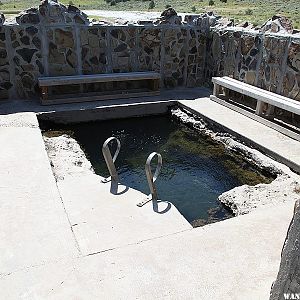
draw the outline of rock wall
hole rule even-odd
[[[40,93],[37,81],[38,77],[83,74],[142,71],[156,71],[161,73],[161,86],[168,88],[180,86],[192,87],[205,85],[210,86],[212,76],[228,75],[245,82],[300,100],[300,36],[293,34],[291,25],[287,21],[281,22],[281,18],[267,22],[263,30],[246,29],[239,27],[229,27],[232,23],[210,14],[200,16],[190,16],[183,22],[173,9],[166,10],[158,20],[152,23],[121,25],[90,24],[86,15],[71,4],[67,7],[54,1],[44,0],[39,7],[29,9],[18,16],[15,24],[6,24],[3,17],[0,23],[0,99],[31,98],[38,98]],[[89,90],[94,91],[113,88],[111,83],[99,87],[95,84],[91,87],[72,87],[56,88],[54,92],[77,92]],[[288,24],[288,31],[283,34],[269,32],[283,29],[284,24]],[[120,88],[136,87],[134,83],[120,83]]]
[[[295,210],[294,215],[289,228],[282,252],[280,267],[277,277],[272,287],[271,291],[270,300],[293,299],[299,299],[300,295],[300,232],[299,230],[300,226],[300,211],[299,200],[295,205]]]
[[[201,86],[204,82],[204,72],[206,38],[203,34],[190,26],[178,25],[144,26],[134,25],[128,26],[78,25],[57,24],[53,25],[21,25],[1,25],[0,30],[0,98],[27,98],[38,97],[39,91],[37,81],[38,77],[83,74],[108,73],[114,72],[155,71],[160,72],[162,76],[161,86],[169,88],[179,86]]]
[[[291,98],[300,101],[300,38],[299,34],[265,33],[255,30],[244,30],[240,28],[226,28],[219,30],[212,30],[207,38],[207,57],[205,67],[205,79],[207,84],[210,84],[212,76],[230,76],[236,79]]]

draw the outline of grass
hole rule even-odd
[[[256,25],[260,25],[274,15],[279,14],[286,16],[293,22],[295,28],[300,28],[300,17],[299,19],[300,9],[299,0],[229,0],[225,3],[218,0],[214,0],[215,5],[211,6],[208,5],[209,0],[154,0],[155,4],[154,11],[163,11],[170,4],[176,11],[186,13],[202,13],[208,11],[213,11],[222,16],[234,19],[236,24],[243,21],[249,21]],[[83,9],[119,10],[136,11],[149,11],[149,1],[145,0],[131,0],[124,2],[120,2],[113,6],[105,2],[105,0],[72,0],[73,4]],[[0,8],[3,11],[22,10],[30,7],[39,5],[40,1],[38,0],[2,0]],[[65,0],[60,1],[65,4],[67,4],[71,1]]]

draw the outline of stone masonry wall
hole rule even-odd
[[[236,79],[291,98],[300,101],[300,39],[299,35],[266,33],[262,33],[252,30],[243,30],[236,28],[226,28],[219,30],[214,30],[208,35],[207,42],[207,57],[205,67],[205,76],[206,84],[211,85],[211,76],[230,76]]]
[[[10,88],[11,89],[12,85],[10,79],[10,69],[9,62],[8,53],[6,49],[6,45],[5,40],[6,42],[7,33],[4,27],[0,27],[0,76],[1,80],[0,85],[0,99],[3,99],[8,98],[9,94],[8,92]]]
[[[270,33],[266,30],[280,25],[278,19],[268,23],[264,30],[247,29],[240,27],[227,27],[233,24],[216,26],[217,17],[209,13],[195,20],[192,15],[184,24],[173,9],[166,10],[158,22],[143,24],[117,25],[91,24],[85,15],[75,7],[70,5],[66,7],[55,0],[45,0],[39,7],[29,9],[16,18],[16,24],[6,24],[2,19],[0,26],[0,99],[39,98],[38,77],[84,74],[143,71],[156,71],[161,73],[161,86],[167,88],[182,86],[190,87],[203,86],[211,86],[211,77],[227,75],[237,79],[292,98],[300,101],[300,36],[292,32],[278,33]],[[81,87],[69,87],[71,92],[79,92]],[[68,87],[61,88],[55,92],[65,91]],[[98,92],[96,84],[91,90]],[[107,83],[107,89],[111,88],[112,83]],[[124,89],[132,86],[124,83]]]
[[[1,25],[0,30],[0,99],[11,98],[27,98],[38,97],[39,91],[37,81],[38,77],[83,74],[144,71],[156,71],[161,73],[162,77],[161,86],[169,88],[179,86],[200,86],[204,84],[204,79],[203,75],[206,49],[206,37],[190,26],[184,25],[138,26],[140,25],[122,26],[96,25],[91,26],[78,24],[74,25],[61,24],[49,25]]]

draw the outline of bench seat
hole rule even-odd
[[[295,128],[289,129],[280,125],[274,121],[274,106],[297,115],[300,115],[300,102],[289,98],[260,88],[225,76],[226,77],[213,77],[212,81],[214,85],[213,95],[209,97],[214,101],[249,117],[288,136],[300,141],[300,131]],[[229,99],[229,91],[231,90],[237,92],[237,93],[251,97],[257,101],[255,114],[249,111],[249,109],[244,109],[243,104],[237,104],[233,99]],[[268,105],[268,109],[264,115],[264,107],[266,102]]]
[[[148,96],[158,95],[159,93],[160,74],[153,71],[149,71],[145,72],[136,72],[118,73],[83,75],[60,76],[48,77],[41,77],[37,79],[42,91],[42,96],[41,98],[42,104],[54,104],[65,103],[80,102],[102,100],[121,98]],[[145,90],[140,89],[130,91],[132,90],[113,91],[109,94],[108,92],[104,93],[101,92],[97,93],[89,93],[70,95],[67,94],[60,97],[57,95],[49,98],[48,88],[50,87],[67,85],[86,84],[97,83],[131,81],[136,81],[138,80],[147,80],[151,81],[151,90]]]
[[[281,108],[281,109],[289,111],[298,115],[300,115],[300,102],[262,89],[239,81],[228,77],[214,77],[212,80],[214,84],[214,91],[213,95],[217,97],[219,96],[221,86],[245,95],[255,99],[258,101],[256,109],[257,114],[261,114],[261,106],[265,103]]]

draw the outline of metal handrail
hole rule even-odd
[[[148,157],[145,164],[145,170],[148,183],[151,194],[147,196],[148,197],[141,202],[136,205],[140,207],[141,207],[150,201],[154,201],[158,200],[157,190],[156,188],[155,181],[157,180],[158,176],[160,173],[162,165],[162,155],[156,152],[152,152]],[[153,176],[151,168],[151,163],[152,159],[156,156],[157,156],[158,160],[157,166]]]
[[[113,181],[117,183],[119,182],[119,179],[118,174],[116,170],[115,164],[114,164],[118,156],[120,151],[121,145],[120,140],[115,137],[109,137],[104,143],[102,147],[102,152],[108,169],[110,174],[110,177],[103,179],[102,182],[106,183],[110,181]],[[109,147],[109,143],[115,140],[117,143],[117,148],[115,152],[113,158],[112,156]]]

